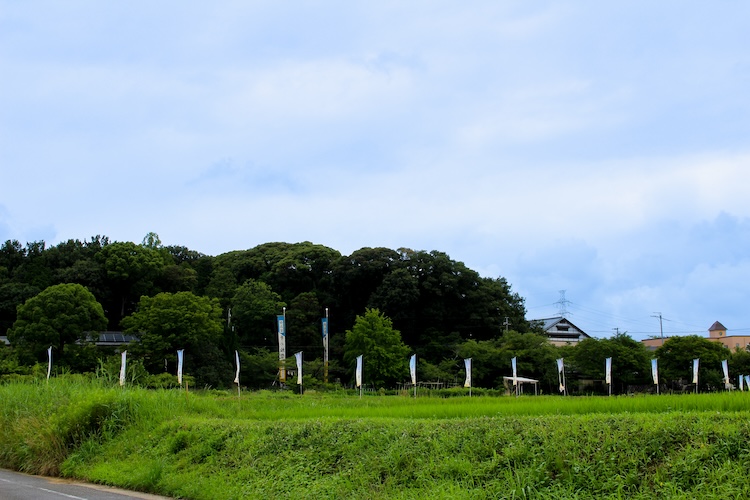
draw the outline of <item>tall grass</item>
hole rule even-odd
[[[471,397],[443,398],[395,396],[294,395],[265,392],[236,394],[227,392],[187,393],[183,390],[146,390],[135,388],[113,388],[79,377],[64,377],[40,383],[0,385],[0,465],[33,473],[59,474],[157,493],[195,499],[284,498],[654,498],[750,498],[750,395],[741,393],[623,397]]]

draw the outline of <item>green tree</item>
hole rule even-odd
[[[106,246],[96,255],[103,268],[106,275],[106,280],[112,291],[110,307],[110,321],[116,324],[131,310],[137,298],[153,291],[154,283],[165,265],[164,255],[155,249],[146,247],[129,242],[117,242]]]
[[[642,343],[636,341],[625,333],[620,333],[608,339],[587,338],[574,347],[568,360],[572,365],[572,372],[583,378],[599,380],[605,380],[605,358],[612,357],[612,374],[613,392],[625,392],[628,385],[642,385],[650,383],[650,355]]]
[[[175,366],[177,349],[185,349],[185,373],[193,376],[199,385],[226,386],[231,382],[231,364],[228,357],[220,349],[223,337],[223,314],[218,300],[197,296],[190,292],[160,293],[153,297],[142,296],[139,302],[137,310],[122,321],[125,331],[140,338],[140,342],[132,347],[134,354],[142,356],[146,367],[152,374],[161,370],[166,360]]]
[[[21,359],[28,361],[44,361],[47,347],[52,346],[56,349],[55,355],[58,360],[65,361],[66,347],[77,343],[84,344],[88,342],[91,333],[97,333],[106,328],[107,323],[102,306],[86,288],[78,284],[62,284],[50,286],[18,307],[17,319],[8,333],[9,341],[19,352]]]
[[[694,359],[700,359],[699,366],[699,390],[716,389],[723,388],[723,373],[721,365],[721,361],[729,358],[731,353],[720,343],[695,335],[668,338],[653,354],[658,359],[660,379],[679,384],[686,384],[692,382],[692,368]]]
[[[285,305],[280,296],[271,289],[269,285],[260,281],[249,279],[238,288],[231,300],[232,325],[239,345],[246,347],[272,347],[276,345],[276,315],[280,313]]]
[[[407,364],[407,357],[410,351],[408,347],[402,342],[400,331],[393,329],[391,320],[376,309],[367,308],[363,316],[357,316],[353,328],[345,332],[344,362],[353,367],[357,356],[363,355],[366,365],[366,382],[377,387],[383,387],[392,386],[399,381],[403,380],[408,373]]]

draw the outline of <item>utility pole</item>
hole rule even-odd
[[[657,318],[658,317],[660,324],[660,329],[661,343],[663,346],[664,342],[663,328],[662,319],[662,313],[660,312],[655,312],[651,317]]]
[[[505,331],[507,332],[511,323],[509,322],[509,318],[507,317],[505,317],[505,320],[503,324],[505,327]]]

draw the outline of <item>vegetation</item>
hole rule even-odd
[[[36,473],[57,474],[187,499],[290,498],[680,498],[746,498],[750,492],[748,469],[750,427],[749,396],[738,392],[674,396],[606,397],[476,397],[432,398],[423,393],[416,399],[404,396],[354,396],[354,391],[296,396],[285,393],[258,392],[237,397],[229,392],[192,393],[176,390],[117,389],[77,376],[67,376],[40,383],[0,385],[0,466]]]
[[[375,309],[367,309],[364,315],[357,317],[353,329],[346,332],[344,362],[351,366],[355,361],[357,356],[366,354],[367,360],[368,379],[376,387],[391,387],[400,381],[404,380],[407,374],[404,362],[409,353],[409,347],[402,342],[400,332],[393,329],[391,320]]]
[[[523,301],[502,278],[486,279],[440,252],[415,251],[408,249],[363,248],[346,257],[333,249],[313,243],[267,243],[248,250],[233,251],[213,257],[179,246],[164,246],[156,233],[148,233],[141,243],[113,242],[101,235],[86,241],[70,240],[48,248],[44,242],[21,243],[8,240],[0,248],[0,335],[15,327],[24,329],[16,309],[48,287],[74,284],[87,289],[104,312],[107,324],[90,330],[126,330],[142,338],[142,346],[129,348],[153,375],[174,369],[175,350],[186,348],[186,370],[190,370],[199,386],[228,387],[233,377],[224,376],[238,349],[249,362],[265,360],[265,352],[276,351],[275,315],[287,306],[287,352],[303,351],[308,362],[323,359],[319,322],[327,308],[330,312],[330,380],[348,380],[351,367],[344,364],[344,332],[349,331],[367,308],[377,308],[400,334],[402,341],[439,375],[442,363],[455,357],[457,346],[468,339],[493,340],[503,335],[502,322],[507,316],[519,332],[530,332]],[[152,321],[144,323],[144,310],[161,297],[189,297],[215,302],[221,313],[221,331],[217,334],[213,326],[193,339],[191,345],[179,345],[186,337],[174,334],[176,322],[160,327]],[[38,345],[31,355],[24,355],[19,335],[10,352],[11,363],[0,363],[0,376],[28,372],[35,362],[44,361]],[[75,372],[94,372],[98,363],[96,354],[85,351],[64,365]],[[77,329],[74,345],[83,342],[84,328],[73,323],[68,328]],[[199,332],[201,323],[190,326],[183,320],[178,328]],[[264,374],[249,383],[259,387],[269,378]],[[248,371],[258,372],[258,365]]]
[[[90,341],[100,329],[125,330],[141,339],[134,346],[122,346],[153,378],[175,373],[176,350],[185,349],[185,373],[199,387],[228,388],[233,384],[234,350],[239,351],[242,366],[241,381],[247,388],[262,389],[274,386],[278,367],[275,316],[287,307],[287,352],[305,352],[305,387],[321,390],[337,390],[351,383],[356,355],[366,356],[365,385],[391,390],[407,378],[408,354],[417,353],[419,380],[459,386],[465,377],[463,358],[473,358],[473,388],[499,389],[510,370],[510,359],[517,357],[519,375],[538,379],[543,393],[557,393],[556,358],[564,358],[569,393],[604,393],[604,358],[612,357],[613,394],[650,391],[650,360],[654,354],[624,333],[609,339],[588,339],[575,347],[557,348],[549,344],[537,328],[526,320],[524,302],[502,277],[485,278],[441,252],[364,247],[346,256],[331,248],[311,243],[269,243],[212,257],[181,246],[163,246],[157,234],[149,233],[141,243],[113,242],[100,235],[86,241],[70,240],[48,248],[43,242],[6,241],[0,248],[0,334],[8,333],[11,348],[0,345],[0,378],[28,376],[42,369],[37,364],[46,362],[46,348],[53,344],[54,369],[76,373],[93,373],[114,349],[95,348]],[[700,390],[722,390],[720,360],[728,358],[731,376],[750,373],[750,352],[730,352],[705,340],[688,338],[668,340],[657,352],[664,390],[684,391],[690,384],[690,360],[701,357]],[[328,381],[325,385],[320,320],[330,310]],[[514,330],[505,330],[506,318]]]
[[[66,357],[66,347],[71,346],[78,347],[90,343],[90,333],[99,331],[106,327],[106,320],[102,307],[84,286],[76,284],[52,285],[17,307],[17,320],[8,332],[8,337],[17,350],[19,359],[23,362],[32,363],[46,359],[46,352],[49,346],[55,347],[55,356],[70,366],[70,356]]]

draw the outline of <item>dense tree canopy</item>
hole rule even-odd
[[[650,362],[651,356],[643,344],[633,339],[625,333],[620,333],[608,339],[588,338],[584,340],[572,350],[572,355],[569,360],[572,364],[573,372],[590,379],[605,380],[605,358],[612,357],[612,384],[615,392],[624,392],[628,386],[648,384],[651,379]]]
[[[26,301],[18,309],[17,319],[7,334],[11,342],[19,351],[22,358],[40,361],[46,357],[45,351],[50,345],[55,349],[55,356],[63,362],[66,358],[66,347],[76,343],[87,343],[93,333],[97,334],[105,328],[107,323],[102,307],[84,286],[77,284],[61,284],[51,286]]]
[[[659,367],[660,379],[665,381],[691,383],[692,376],[693,359],[699,358],[699,390],[704,390],[710,387],[715,388],[723,387],[723,372],[721,366],[721,361],[729,358],[730,352],[722,344],[694,335],[681,337],[672,337],[668,339],[655,351],[655,355],[659,360]]]
[[[323,355],[320,322],[327,308],[330,313],[329,332],[331,365],[353,369],[351,356],[365,353],[353,354],[345,344],[345,332],[356,332],[377,317],[385,330],[399,333],[400,344],[418,354],[423,372],[442,380],[454,380],[461,369],[463,357],[475,357],[475,382],[489,386],[499,386],[513,356],[519,358],[519,370],[553,388],[556,384],[554,357],[561,354],[533,331],[526,318],[524,301],[502,277],[484,277],[442,252],[377,247],[357,249],[348,256],[320,244],[272,242],[211,257],[181,245],[164,246],[156,233],[148,233],[141,243],[113,242],[101,235],[85,240],[69,240],[48,248],[44,242],[6,241],[0,248],[0,335],[17,322],[17,307],[51,286],[70,282],[86,287],[103,307],[109,330],[124,327],[142,338],[139,344],[128,349],[144,357],[146,367],[153,373],[167,369],[173,373],[176,349],[186,349],[186,365],[206,383],[217,386],[233,360],[233,349],[239,349],[243,357],[267,367],[276,350],[275,316],[286,306],[288,352],[304,350],[306,362],[319,362]],[[587,342],[565,354],[573,376],[603,379],[603,357],[612,356],[615,379],[621,385],[648,382],[650,354],[637,342],[627,337]],[[402,358],[398,375],[387,371],[379,379],[383,384],[403,380],[409,359]],[[740,367],[750,362],[739,357],[731,361]],[[272,380],[273,374],[264,374],[262,380]],[[247,366],[247,373],[260,373]],[[335,378],[347,378],[340,371]]]
[[[132,347],[133,353],[143,357],[145,365],[152,373],[160,370],[165,362],[174,369],[177,349],[185,349],[186,363],[186,373],[193,375],[199,384],[222,385],[222,381],[227,379],[231,369],[228,359],[222,355],[221,347],[224,329],[223,316],[218,300],[197,296],[190,292],[167,293],[163,292],[153,297],[143,296],[139,302],[137,310],[122,321],[125,331],[140,338],[139,342]]]

